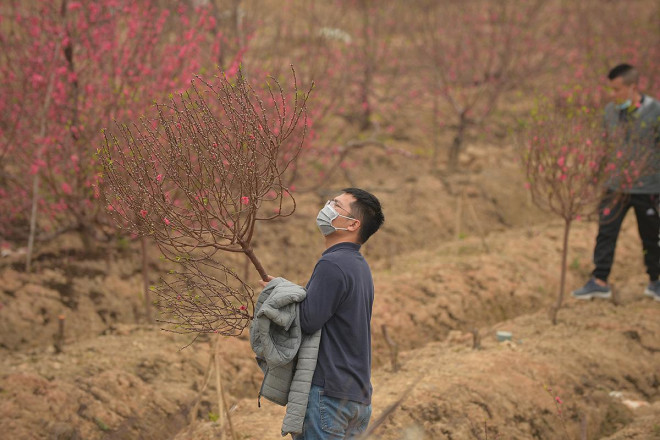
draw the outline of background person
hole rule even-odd
[[[608,190],[599,206],[599,227],[593,258],[595,268],[592,273],[592,277],[583,287],[572,292],[572,296],[579,299],[604,298],[611,298],[611,288],[607,281],[614,259],[616,243],[624,217],[630,208],[634,209],[644,252],[644,260],[650,281],[644,293],[660,302],[660,245],[660,218],[658,214],[658,206],[660,190],[660,163],[658,159],[660,144],[660,103],[655,99],[639,91],[639,72],[630,64],[619,64],[609,72],[608,77],[614,102],[609,103],[605,109],[604,120],[609,136],[617,132],[623,134],[623,149],[634,157],[636,152],[643,154],[650,152],[648,172],[622,194],[613,189]]]

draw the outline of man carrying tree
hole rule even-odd
[[[347,188],[339,195],[326,203],[317,216],[316,222],[325,239],[325,250],[316,265],[306,288],[307,294],[299,309],[301,328],[304,334],[312,334],[321,329],[321,339],[304,421],[302,433],[292,436],[296,440],[347,439],[356,437],[366,430],[371,416],[371,338],[370,325],[374,293],[374,286],[370,269],[359,248],[383,225],[384,217],[380,203],[376,197],[368,192],[357,188]]]
[[[604,298],[611,298],[611,288],[607,281],[613,263],[616,243],[624,217],[631,207],[635,210],[639,233],[644,251],[644,260],[650,280],[644,294],[660,302],[660,219],[658,211],[658,204],[660,200],[660,162],[658,158],[660,146],[660,102],[639,91],[639,72],[630,64],[620,64],[613,68],[608,75],[613,101],[606,106],[604,120],[608,135],[623,134],[622,154],[648,156],[648,171],[629,188],[624,190],[609,188],[599,206],[599,228],[594,253],[595,268],[590,279],[583,287],[572,292],[572,296],[579,299]]]

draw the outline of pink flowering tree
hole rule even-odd
[[[556,324],[558,310],[562,305],[565,289],[569,235],[572,223],[584,216],[596,212],[605,192],[609,188],[618,194],[635,183],[643,172],[648,159],[645,153],[638,152],[635,156],[623,149],[619,133],[604,133],[601,113],[583,107],[561,108],[542,105],[535,112],[525,128],[522,140],[522,160],[527,180],[526,186],[530,192],[534,203],[540,208],[562,218],[564,225],[559,289],[555,303],[550,312],[551,321]]]
[[[283,2],[280,8],[268,15],[271,20],[267,44],[256,44],[246,56],[252,79],[257,73],[254,66],[278,78],[286,75],[289,63],[293,62],[298,76],[304,84],[313,80],[317,87],[308,109],[310,125],[304,155],[300,155],[291,178],[296,182],[297,191],[313,191],[327,183],[329,179],[341,173],[352,183],[351,169],[359,165],[359,149],[370,148],[378,153],[411,156],[408,152],[391,146],[389,140],[398,128],[407,129],[408,125],[399,111],[403,102],[409,101],[399,90],[410,76],[402,75],[407,67],[398,55],[397,37],[402,30],[395,18],[402,7],[397,1],[345,0],[329,5],[299,0]],[[260,40],[262,29],[257,29],[254,35],[255,41]]]
[[[660,29],[657,18],[660,13],[660,3],[649,0],[644,0],[637,2],[614,2],[607,8],[602,8],[602,3],[595,0],[586,0],[575,4],[565,3],[557,14],[563,18],[565,30],[564,36],[558,39],[559,50],[557,58],[564,64],[563,68],[552,67],[556,71],[554,84],[558,93],[558,102],[566,102],[570,105],[582,105],[602,107],[608,103],[608,81],[606,77],[609,70],[619,63],[628,63],[634,65],[640,72],[640,90],[655,97],[660,96],[660,64],[656,62],[660,55]]]
[[[2,86],[0,133],[2,185],[0,233],[15,240],[27,237],[44,239],[66,231],[79,231],[88,250],[94,238],[103,238],[112,226],[106,220],[95,186],[98,164],[94,155],[100,140],[100,129],[115,118],[130,118],[141,113],[154,98],[184,87],[194,73],[209,67],[205,65],[221,47],[213,42],[218,36],[213,19],[205,9],[192,10],[180,2],[173,15],[157,1],[120,0],[82,1],[63,0],[50,2],[12,2],[2,9],[0,33],[4,55],[0,58],[0,79]]]
[[[222,75],[213,83],[198,78],[189,90],[173,97],[169,102],[156,104],[156,119],[142,118],[138,124],[117,124],[116,130],[105,132],[105,145],[99,152],[103,169],[103,181],[108,207],[122,228],[141,236],[147,236],[157,244],[166,259],[176,264],[171,277],[156,288],[159,307],[164,313],[162,321],[174,325],[174,331],[231,335],[239,334],[248,323],[253,305],[253,291],[222,257],[223,253],[244,253],[263,279],[267,280],[266,272],[251,245],[256,223],[290,215],[295,208],[295,201],[286,185],[285,173],[301,149],[306,129],[306,105],[309,92],[299,92],[294,76],[292,93],[286,93],[278,82],[266,88],[252,87],[239,72],[235,79]]]
[[[469,134],[477,129],[484,132],[486,122],[497,109],[503,96],[513,90],[519,90],[539,73],[548,71],[548,59],[553,52],[552,41],[562,30],[561,20],[548,21],[546,17],[552,15],[543,1],[494,1],[472,0],[464,2],[443,2],[420,0],[412,3],[408,14],[410,33],[414,42],[415,64],[424,80],[421,93],[418,89],[410,90],[411,95],[422,94],[431,105],[431,112],[434,165],[440,152],[440,133],[442,129],[452,129],[453,139],[447,153],[448,169],[452,170],[457,167],[460,153]]]

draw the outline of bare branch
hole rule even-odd
[[[158,304],[165,316],[162,321],[180,332],[238,334],[248,325],[253,304],[253,291],[220,256],[224,251],[246,253],[264,281],[268,275],[251,247],[256,222],[291,215],[295,208],[295,200],[284,182],[288,168],[300,152],[306,132],[306,104],[311,88],[303,94],[298,91],[294,69],[292,100],[277,81],[263,89],[254,89],[241,73],[233,80],[222,74],[212,83],[198,77],[189,90],[171,98],[168,102],[155,104],[156,119],[142,118],[138,123],[130,125],[117,123],[114,132],[104,130],[105,144],[99,152],[104,171],[105,196],[111,211],[121,227],[138,236],[147,236],[154,240],[166,259],[177,264],[171,278],[157,286]]]

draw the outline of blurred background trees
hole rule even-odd
[[[268,74],[283,81],[294,64],[300,84],[316,83],[315,91],[308,105],[309,127],[302,153],[291,167],[296,171],[288,184],[291,188],[321,188],[333,179],[352,184],[358,156],[350,153],[359,148],[375,148],[375,154],[405,153],[423,158],[428,166],[446,174],[462,171],[465,146],[479,140],[494,150],[511,143],[511,126],[530,111],[536,94],[595,107],[604,104],[607,69],[622,61],[637,65],[643,75],[643,88],[656,97],[660,94],[660,3],[650,0],[621,1],[507,0],[479,0],[455,1],[335,0],[328,2],[304,0],[190,0],[14,1],[0,7],[0,241],[28,242],[31,217],[36,243],[66,231],[77,230],[87,243],[111,239],[116,232],[105,219],[108,210],[98,201],[96,152],[101,144],[100,128],[141,116],[152,103],[187,87],[194,73],[210,78],[221,70],[232,76],[240,69],[253,84],[264,84]]]

